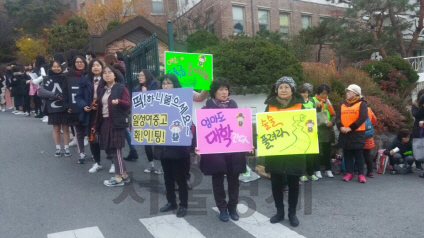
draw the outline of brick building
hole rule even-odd
[[[174,26],[178,40],[184,40],[190,34],[200,28],[207,29],[221,38],[225,38],[234,34],[243,32],[251,36],[263,28],[273,32],[278,31],[285,37],[289,37],[310,26],[318,25],[320,21],[331,16],[343,15],[347,4],[333,4],[324,0],[222,0],[179,0],[178,5],[179,10],[178,12],[179,16],[174,22]],[[327,63],[330,62],[333,52],[327,46],[322,51],[322,57],[321,62]],[[310,61],[315,61],[316,55],[312,55]]]

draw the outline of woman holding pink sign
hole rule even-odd
[[[266,172],[271,174],[271,179],[272,193],[278,213],[270,219],[270,223],[277,223],[284,219],[285,213],[284,209],[283,190],[283,185],[287,182],[289,187],[288,200],[288,216],[291,226],[296,227],[300,224],[296,215],[296,210],[299,193],[299,177],[303,175],[306,169],[305,155],[278,155],[274,156],[266,156],[265,163]],[[285,76],[277,80],[265,102],[267,105],[266,112],[271,112],[297,110],[304,109],[304,100],[301,94],[296,91],[296,84],[293,78]]]
[[[203,154],[200,163],[200,169],[204,175],[212,175],[212,179],[213,191],[216,204],[220,212],[220,217],[221,221],[227,222],[230,218],[235,221],[239,220],[239,216],[237,213],[237,208],[239,193],[239,175],[246,172],[246,162],[244,153],[221,153],[217,154]],[[229,91],[230,87],[228,81],[222,78],[220,78],[213,81],[210,90],[211,99],[206,101],[206,106],[202,109],[213,109],[238,108],[237,103],[229,98]],[[228,185],[228,191],[229,199],[227,203],[226,198],[224,184],[224,178],[226,174]]]

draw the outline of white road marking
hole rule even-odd
[[[103,234],[101,232],[97,226],[96,227],[92,227],[75,230],[68,231],[56,233],[51,234],[47,235],[47,238],[104,238]]]
[[[206,238],[198,230],[191,225],[183,218],[178,218],[173,214],[171,215],[159,216],[151,218],[140,219],[140,221],[148,230],[155,238],[167,238],[171,237],[176,238]]]
[[[277,237],[282,238],[305,238],[305,237],[292,230],[285,226],[279,223],[273,224],[270,223],[270,218],[265,216],[255,211],[251,216],[244,218],[240,217],[238,221],[229,220],[255,237],[266,238],[273,238]],[[245,213],[249,208],[243,204],[238,204],[238,209],[239,213]],[[219,212],[218,208],[214,206],[213,211]]]

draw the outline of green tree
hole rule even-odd
[[[200,51],[207,47],[218,45],[220,43],[220,39],[215,35],[206,30],[202,29],[200,29],[195,32],[194,33],[189,35],[186,40],[187,46],[187,51],[190,52],[203,53]]]
[[[62,12],[66,7],[61,1],[57,0],[7,0],[4,5],[6,12],[10,19],[13,19],[15,23],[17,28],[22,28],[25,33],[36,37],[40,37],[42,35],[45,28],[50,28],[53,22],[56,18],[58,14]]]
[[[218,45],[204,49],[203,53],[210,53],[214,55],[214,77],[224,77],[228,79],[235,88],[238,93],[269,93],[270,88],[277,80],[283,76],[292,76],[298,84],[303,81],[302,67],[298,59],[291,53],[282,47],[271,43],[264,39],[250,38],[240,38],[229,41],[225,41]]]
[[[58,25],[54,26],[52,30],[50,31],[48,39],[49,43],[49,52],[53,53],[56,52],[64,52],[70,49],[75,49],[84,50],[88,43],[88,35],[89,37],[88,29],[88,25],[86,21],[81,17],[77,16],[78,17],[72,17],[67,20],[66,25]]]
[[[349,58],[362,53],[370,56],[369,52],[378,51],[383,58],[391,55],[395,52],[399,52],[403,58],[412,56],[415,49],[421,32],[423,28],[424,14],[424,0],[419,0],[415,2],[407,0],[326,0],[335,3],[342,3],[349,4],[350,8],[346,9],[346,13],[343,19],[332,19],[338,22],[341,30],[337,36],[337,42],[341,42],[335,45],[335,49],[344,49],[344,52],[340,50],[339,54]],[[412,35],[412,38],[407,45],[404,40],[406,35]]]
[[[118,26],[122,25],[122,24],[121,22],[117,20],[112,20],[114,21],[109,22],[107,26],[107,30],[110,30]]]

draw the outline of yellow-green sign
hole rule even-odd
[[[286,155],[295,154],[315,154],[319,153],[317,129],[317,118],[315,109],[310,109],[306,110],[298,110],[262,113],[256,113],[257,133],[257,138],[258,156]]]
[[[188,53],[175,52],[171,52],[167,51],[165,54],[165,62],[164,62],[166,74],[173,74],[177,76],[183,88],[184,87],[192,87],[198,90],[209,90],[212,82],[213,76],[213,56],[210,54]]]

